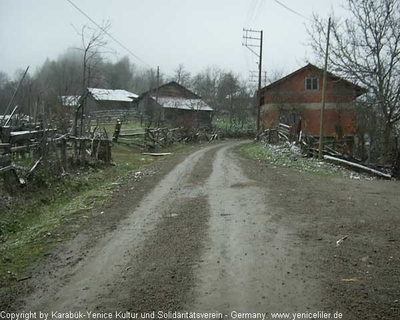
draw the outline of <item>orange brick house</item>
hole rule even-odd
[[[320,124],[323,70],[311,64],[308,64],[301,68],[273,83],[261,89],[261,108],[263,116],[265,128],[278,125],[278,123],[283,123],[295,126],[297,133],[301,130],[304,134],[314,136],[319,136]],[[354,103],[355,99],[366,92],[365,89],[344,79],[327,72],[327,77],[325,101],[324,126],[324,136],[331,137],[336,135],[340,137],[354,137],[356,130],[356,115]]]

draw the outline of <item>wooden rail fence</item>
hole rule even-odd
[[[118,120],[116,124],[113,136],[113,141],[116,142],[140,147],[145,149],[161,147],[162,148],[169,146],[174,143],[179,142],[206,141],[210,141],[218,139],[218,133],[206,133],[205,131],[201,131],[194,133],[189,132],[183,128],[179,127],[175,128],[169,128],[165,127],[161,128],[126,129],[122,129],[123,121]]]
[[[64,172],[68,171],[68,167],[77,160],[91,159],[100,160],[107,163],[111,162],[111,141],[109,140],[105,131],[92,132],[91,137],[77,137],[67,134],[57,135],[57,129],[42,129],[18,131],[9,126],[0,126],[0,178],[3,177],[6,187],[12,185],[16,179],[20,184],[25,184],[25,181],[40,162],[44,161],[52,166],[53,169],[58,172]],[[12,161],[27,155],[31,156],[34,163],[27,176],[23,178],[19,177],[16,167]],[[79,159],[72,152],[74,144],[79,144],[80,154]]]

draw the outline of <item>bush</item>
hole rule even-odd
[[[235,124],[231,125],[219,130],[221,138],[254,138],[256,135],[256,130],[254,124],[255,123],[246,123],[248,124],[241,125]]]

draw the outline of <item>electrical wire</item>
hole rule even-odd
[[[266,3],[266,0],[261,0],[261,2],[258,10],[255,16],[254,21],[258,21],[257,20],[259,16],[263,11]]]
[[[249,26],[250,26],[252,19],[253,21],[253,16],[258,3],[258,0],[252,0],[252,1],[249,8],[248,16],[246,21],[246,25]]]
[[[299,13],[287,6],[281,2],[277,0],[273,0],[277,3],[286,9],[295,14],[307,20],[312,21],[311,19]]]
[[[109,33],[94,20],[87,14],[70,0],[66,0],[82,14],[94,24],[108,36],[115,42],[123,48],[134,57],[141,62],[151,68],[151,65],[149,64],[145,61],[140,58],[128,48],[119,41]]]
[[[251,7],[254,0],[252,0],[250,3],[249,7],[247,11],[247,13],[243,22],[243,25],[246,26],[247,24],[250,13]]]

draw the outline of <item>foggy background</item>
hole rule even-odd
[[[288,73],[303,65],[308,60],[313,61],[311,49],[306,47],[308,36],[306,30],[307,18],[312,16],[313,12],[325,18],[333,8],[337,15],[343,13],[340,0],[309,0],[305,1],[287,0],[279,1],[298,13],[297,15],[273,0],[212,0],[195,1],[181,0],[159,1],[152,0],[140,1],[114,0],[76,0],[72,2],[99,24],[110,20],[111,26],[109,33],[142,60],[139,60],[107,36],[109,53],[104,57],[114,62],[126,54],[136,66],[147,68],[160,66],[160,70],[165,74],[172,74],[179,64],[183,64],[188,71],[195,73],[208,66],[216,66],[239,73],[244,77],[248,77],[250,70],[257,70],[257,57],[242,45],[243,27],[264,31],[263,69],[267,71],[278,69]],[[52,59],[80,45],[81,38],[77,33],[85,25],[95,27],[91,21],[66,0],[0,0],[0,36],[2,47],[0,58],[0,70],[13,77],[16,70],[30,65],[32,73],[48,58]]]

